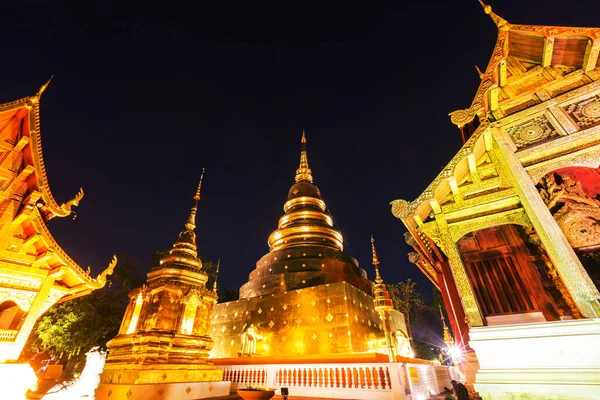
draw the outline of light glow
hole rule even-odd
[[[449,346],[447,351],[449,355],[455,363],[458,363],[462,361],[464,353],[462,349],[458,346],[456,344],[452,344],[454,345]]]
[[[429,396],[427,394],[423,393],[415,393],[414,396],[414,400],[425,400],[429,399]]]
[[[2,398],[20,400],[25,400],[28,389],[33,389],[37,382],[37,378],[33,370],[29,364],[0,364],[0,387],[2,387]]]
[[[94,393],[100,382],[100,378],[105,362],[106,356],[106,352],[100,350],[98,346],[86,353],[86,364],[80,376],[69,385],[61,384],[55,386],[41,399],[46,400],[68,400],[80,398],[94,398]]]

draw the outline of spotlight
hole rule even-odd
[[[462,360],[463,356],[463,351],[459,347],[455,345],[451,345],[448,349],[448,353],[454,362],[459,362]]]

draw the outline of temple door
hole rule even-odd
[[[533,322],[538,322],[557,319],[557,314],[543,286],[535,264],[530,260],[528,251],[516,228],[510,225],[504,225],[474,232],[466,235],[457,243],[474,293],[488,325],[494,325]]]

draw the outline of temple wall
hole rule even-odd
[[[382,325],[379,315],[374,309],[373,298],[346,282],[338,282],[274,294],[239,300],[215,305],[209,334],[216,343],[211,353],[211,358],[233,358],[242,354],[242,335],[253,324],[257,329],[256,356],[287,355],[322,355],[340,353],[375,352],[386,353]],[[402,314],[398,312],[392,312],[392,329],[406,331]]]

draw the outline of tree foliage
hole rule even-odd
[[[411,324],[416,322],[421,319],[425,311],[432,309],[424,300],[416,287],[416,282],[410,278],[405,281],[401,281],[395,284],[387,285],[390,297],[394,303],[394,308],[403,313],[406,323],[408,336],[412,339],[412,333]]]

